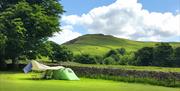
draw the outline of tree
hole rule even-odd
[[[73,53],[64,46],[60,46],[60,45],[55,43],[51,41],[48,41],[46,42],[42,45],[40,46],[42,47],[38,48],[38,52],[37,53],[43,56],[49,57],[52,62],[54,62],[54,60],[59,61],[72,61],[73,59]]]
[[[111,57],[117,62],[121,61],[120,60],[120,55],[119,54],[108,56]]]
[[[104,64],[108,65],[113,64],[111,65],[118,63],[113,59],[115,58],[109,57],[108,57],[104,59],[103,62]]]
[[[54,51],[53,49],[53,56],[56,61],[64,61],[62,62],[68,61],[72,61],[73,59],[73,53],[66,48],[67,47],[62,46],[58,46],[57,49],[56,47]]]
[[[7,38],[2,34],[0,32],[0,69],[5,69],[6,68],[6,64],[4,60],[5,52],[5,46]]]
[[[75,61],[80,63],[87,64],[95,64],[96,62],[96,58],[95,57],[88,54],[81,54],[83,55],[76,56],[76,60]]]
[[[136,64],[135,62],[136,65],[148,66],[152,64],[153,56],[153,47],[144,47],[140,49],[135,53]]]
[[[49,57],[51,57],[53,54],[53,46],[51,46],[55,43],[51,41],[46,41],[44,42],[33,50],[33,51],[26,53],[26,55],[24,55],[28,58],[26,59],[35,59],[40,56]],[[58,43],[57,45],[59,46]]]
[[[118,53],[116,50],[112,49],[106,54],[106,57],[108,57],[112,55],[117,55]]]
[[[156,44],[154,48],[154,52],[153,55],[154,59],[152,63],[153,65],[158,66],[172,66],[173,63],[172,62],[173,49],[171,45],[168,43],[159,43],[157,44]]]
[[[135,58],[135,53],[133,52],[129,52],[124,55],[121,55],[120,58],[121,59],[119,63],[119,64],[124,65],[136,65]]]
[[[95,57],[96,61],[96,64],[103,64],[103,56],[96,55]]]
[[[179,67],[180,67],[180,47],[176,47],[178,48],[175,48],[174,52],[175,62],[174,64]]]
[[[39,46],[51,36],[52,36],[54,32],[58,32],[61,31],[59,27],[60,23],[59,22],[60,15],[64,12],[61,5],[58,1],[59,0],[0,0],[0,33],[1,33],[8,38],[7,39],[5,49],[5,53],[6,59],[12,59],[12,63],[17,65],[18,61],[18,57],[22,55],[25,55],[29,53],[35,53],[38,46]]]
[[[126,49],[124,48],[119,48],[121,49],[117,49],[118,53],[122,55],[124,55],[126,53]]]

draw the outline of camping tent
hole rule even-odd
[[[45,77],[47,79],[51,79],[51,78],[59,80],[79,80],[79,79],[75,74],[72,69],[68,68],[61,68],[63,69],[55,70],[46,70],[44,78]]]
[[[79,79],[73,71],[72,69],[63,67],[64,66],[59,66],[53,67],[47,66],[38,62],[34,60],[32,60],[27,66],[26,64],[26,68],[25,66],[23,70],[26,74],[27,73],[31,70],[39,71],[43,71],[44,73],[43,78],[50,79],[55,79],[70,80],[79,80]]]
[[[56,70],[64,68],[63,66],[59,66],[53,67],[47,66],[38,62],[34,60],[31,61],[32,66],[32,70],[39,71],[53,70]]]

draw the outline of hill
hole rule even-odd
[[[67,47],[71,50],[76,54],[83,54],[81,53],[95,55],[100,55],[104,54],[111,49],[124,48],[128,51],[135,51],[143,47],[148,46],[153,46],[157,43],[159,42],[146,42],[136,41],[125,39],[114,37],[110,35],[96,34],[86,34],[88,35],[84,35],[72,40],[67,42],[61,45],[63,45]],[[180,48],[180,42],[170,42],[170,43],[173,47],[177,47],[179,46]]]

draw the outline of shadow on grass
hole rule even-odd
[[[23,72],[17,71],[0,71],[1,74],[18,74]]]
[[[53,80],[60,81],[80,81],[78,80],[69,80],[57,79],[50,79],[38,78],[19,78],[19,80],[27,80],[31,81],[29,80],[34,81],[55,81]]]

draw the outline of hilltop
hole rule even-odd
[[[85,53],[93,55],[100,55],[105,53],[111,49],[121,48],[125,48],[128,51],[135,51],[143,47],[148,46],[153,46],[157,43],[159,42],[148,42],[136,41],[120,38],[115,37],[110,35],[96,34],[86,34],[88,35],[84,35],[77,38],[69,41],[61,45],[63,45],[67,47],[71,50],[76,54],[80,54]],[[180,42],[170,42],[170,44],[174,47],[180,46]]]

